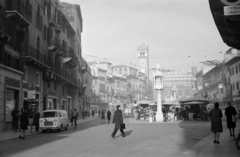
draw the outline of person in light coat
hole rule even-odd
[[[123,124],[123,120],[122,111],[118,108],[120,108],[120,105],[117,105],[117,109],[114,114],[113,118],[112,123],[115,124],[115,127],[113,132],[111,136],[114,138],[116,133],[117,133],[118,129],[120,129],[122,136],[125,137],[125,134],[123,130],[120,125]]]

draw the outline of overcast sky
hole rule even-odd
[[[198,62],[209,60],[223,60],[223,53],[230,48],[222,41],[213,19],[210,10],[208,0],[60,0],[62,1],[80,5],[83,19],[82,45],[84,57],[88,62],[97,59],[104,60],[117,64],[138,65],[137,54],[137,45],[143,42],[149,44],[150,68],[156,67],[158,61],[162,68],[174,70],[186,70],[194,65],[199,67],[206,67]],[[100,57],[94,58],[84,55],[90,55]]]

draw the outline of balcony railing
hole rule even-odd
[[[59,39],[55,37],[56,38],[51,38],[49,42],[48,40],[48,46],[54,46],[59,49],[61,49],[60,39]]]
[[[19,71],[23,71],[22,68],[20,60],[20,58],[15,57],[11,55],[11,54],[6,51],[5,52],[1,52],[1,49],[0,51],[0,64],[2,64],[9,67]]]
[[[77,57],[74,52],[73,48],[69,47],[68,48],[67,56],[70,57],[71,57],[75,60],[77,60]]]
[[[24,48],[21,54],[21,57],[30,57],[36,60],[45,65],[46,65],[46,59],[47,59],[45,55],[39,50],[38,50],[34,47],[28,44],[24,44]]]
[[[50,17],[48,17],[49,25],[54,26],[55,28],[56,24],[56,16],[53,14],[52,13]]]
[[[11,13],[16,12],[22,16],[19,16],[19,18],[25,17],[24,18],[30,23],[31,23],[32,15],[32,5],[28,3],[28,4],[21,3],[23,2],[19,0],[8,0],[4,1],[6,2],[6,11],[7,13]]]
[[[48,59],[48,66],[50,67],[50,71],[54,72],[54,73],[63,78],[67,80],[75,85],[77,85],[78,82],[76,77],[71,73],[65,69],[61,67],[61,63],[58,61],[57,60],[54,64],[53,60],[53,56],[49,54]]]

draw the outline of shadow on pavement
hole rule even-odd
[[[132,130],[127,131],[125,132],[125,136],[129,136],[132,132]]]
[[[26,139],[24,140],[16,139],[4,141],[0,141],[0,156],[3,157],[7,156],[16,155],[20,153],[25,151],[30,150],[36,147],[43,146],[48,143],[52,143],[69,137],[70,134],[83,131],[91,128],[103,125],[101,122],[99,118],[94,120],[78,124],[77,130],[72,127],[69,127],[67,131],[64,131],[60,132],[54,131],[36,134],[34,135],[26,136]],[[52,147],[56,147],[58,146],[54,146]]]

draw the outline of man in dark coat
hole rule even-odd
[[[119,111],[120,105],[117,105],[117,110],[115,111],[112,123],[115,124],[115,127],[113,132],[111,136],[114,138],[115,134],[117,133],[118,129],[120,129],[122,136],[125,137],[125,134],[123,130],[120,125],[123,124],[123,119],[122,112],[120,109]]]
[[[33,116],[33,124],[35,125],[37,133],[39,130],[39,124],[40,114],[36,108],[34,115]]]
[[[234,115],[235,117],[237,113],[234,107],[230,105],[232,104],[229,102],[228,101],[228,106],[225,110],[225,114],[227,118],[227,127],[228,127],[230,132],[230,136],[236,137],[235,136],[234,131],[235,133],[236,122],[233,122],[232,119]]]
[[[111,118],[111,114],[110,110],[108,110],[107,115],[108,123],[109,123]]]
[[[12,119],[12,131],[15,132],[13,131],[17,132],[18,128],[18,116],[19,110],[18,112],[17,107],[15,107],[14,110],[13,109],[11,113]]]

